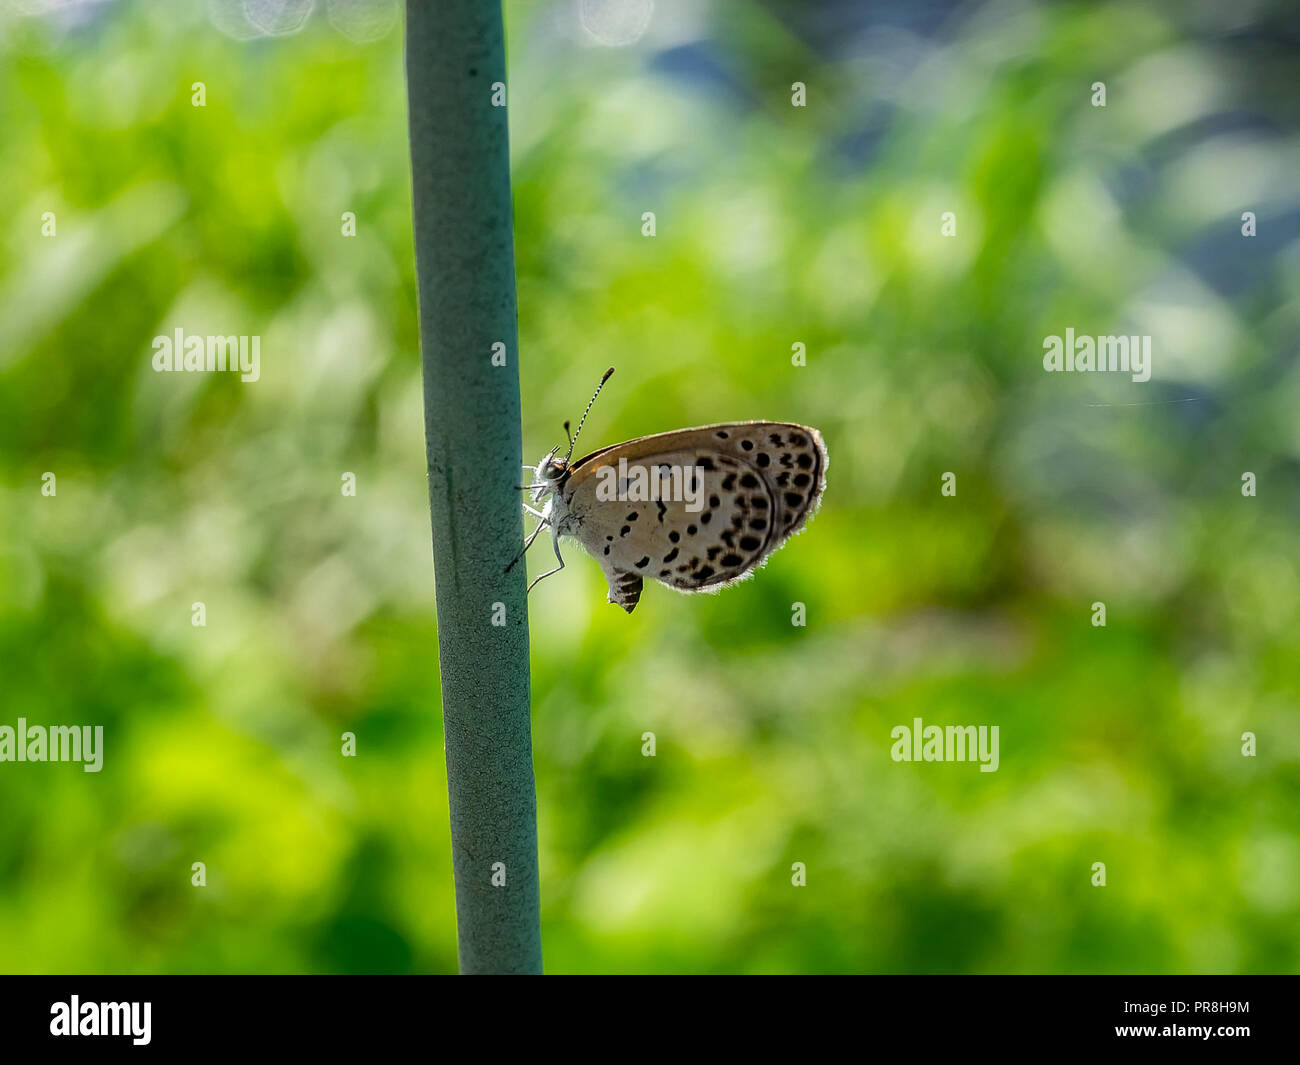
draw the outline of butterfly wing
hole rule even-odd
[[[822,500],[828,456],[818,431],[792,423],[761,421],[719,424],[644,437],[597,451],[575,462],[562,491],[569,518],[567,530],[602,564],[610,589],[609,599],[631,613],[637,602],[646,576],[687,592],[718,589],[747,576],[806,523]],[[619,471],[621,459],[629,476],[624,501],[612,500],[596,489]],[[647,481],[660,483],[659,499],[636,498],[636,469],[645,469]],[[692,480],[672,491],[671,470]]]

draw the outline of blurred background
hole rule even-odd
[[[589,419],[580,451],[672,428],[747,417],[796,420],[821,428],[832,459],[818,518],[753,580],[715,596],[684,597],[653,584],[632,617],[607,604],[598,565],[578,553],[530,598],[545,957],[548,972],[1255,972],[1300,968],[1300,61],[1300,26],[1289,3],[762,2],[507,2],[525,459],[560,441],[608,364],[619,368]],[[400,5],[383,0],[0,1],[0,723],[103,724],[105,768],[0,763],[0,970],[24,972],[393,972],[454,970],[456,953],[418,353]],[[892,762],[890,729],[913,720],[1000,726],[1000,768]],[[1153,336],[1153,377],[1043,373],[1043,338],[1065,331]],[[261,335],[261,378],[152,372],[152,338],[174,332]],[[190,886],[192,862],[206,862],[208,887]],[[357,734],[357,758],[340,757],[342,733]]]

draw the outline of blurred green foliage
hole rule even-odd
[[[909,5],[660,3],[644,37],[622,48],[597,45],[572,4],[507,4],[526,459],[556,444],[608,364],[619,368],[589,420],[581,450],[686,425],[761,416],[818,425],[832,457],[823,512],[753,580],[717,596],[683,597],[654,584],[632,617],[606,604],[599,569],[570,545],[568,569],[531,597],[545,955],[549,972],[1290,972],[1300,967],[1300,492],[1300,211],[1295,50],[1281,30],[1285,4],[1037,4]],[[0,763],[0,970],[27,972],[395,972],[453,970],[455,940],[423,446],[400,29],[383,3],[324,3],[291,35],[237,40],[238,4],[92,3],[33,16],[0,4],[0,179],[8,218],[0,233],[0,720],[105,725],[105,768]],[[1042,340],[1065,330],[1154,336],[1154,379],[1042,372]],[[175,330],[262,336],[262,379],[152,372],[151,341]],[[890,729],[913,720],[1001,727],[1001,768],[892,762]],[[190,887],[191,862],[207,863],[208,888]],[[358,757],[340,757],[342,732],[357,733]],[[1244,210],[1258,212],[1258,237],[1240,235]],[[808,107],[791,107],[792,82],[807,84]]]

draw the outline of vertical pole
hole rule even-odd
[[[529,651],[524,566],[504,572],[522,540],[523,525],[518,494],[521,448],[517,330],[507,112],[501,97],[506,82],[502,14],[499,0],[407,0],[406,54],[426,437],[460,967],[464,973],[539,973],[541,969],[535,790],[531,751]],[[494,344],[504,344],[504,365],[494,364]]]

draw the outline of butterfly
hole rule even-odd
[[[748,577],[813,516],[824,493],[828,454],[819,431],[796,423],[769,421],[719,423],[641,437],[601,449],[570,463],[577,437],[601,389],[614,371],[611,367],[602,378],[562,459],[555,447],[535,467],[525,466],[534,476],[532,484],[516,486],[531,493],[532,504],[524,507],[539,522],[506,572],[520,560],[543,529],[549,529],[558,566],[535,578],[528,588],[566,567],[558,545],[561,536],[573,538],[600,563],[609,587],[608,600],[631,614],[639,601],[647,577],[684,592],[715,591]]]

